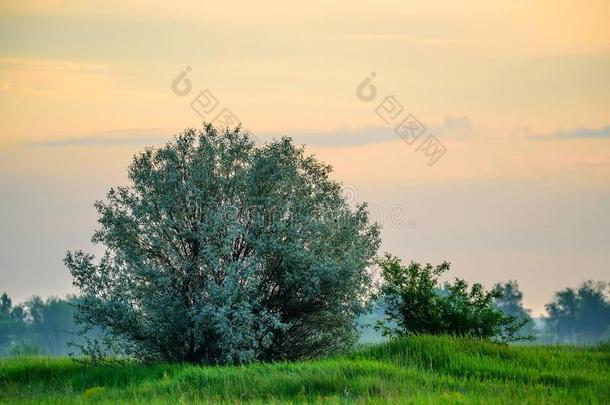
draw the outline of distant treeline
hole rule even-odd
[[[523,296],[516,281],[511,281],[495,286],[503,292],[502,298],[496,301],[496,306],[506,313],[520,319],[531,320],[522,330],[521,334],[535,336],[535,343],[558,344],[591,344],[610,339],[610,291],[608,283],[588,281],[575,288],[567,288],[556,293],[551,301],[546,305],[547,315],[541,318],[532,319],[530,311],[523,306]],[[36,296],[16,306],[5,292],[0,298],[0,356],[27,354],[62,355],[79,352],[78,346],[84,339],[78,334],[79,328],[75,322],[73,305],[78,298],[73,296],[62,299],[53,297],[44,300]],[[381,335],[372,328],[376,321],[384,317],[384,304],[378,301],[369,315],[361,317],[362,341],[369,342],[381,339]]]
[[[4,293],[0,298],[0,355],[32,355],[36,354],[65,355],[70,352],[71,345],[80,343],[82,338],[77,333],[79,329],[74,320],[74,311],[72,305],[76,298],[69,296],[65,299],[52,297],[44,300],[36,295],[25,302],[14,306],[8,294]]]
[[[523,295],[519,289],[516,281],[511,281],[507,283],[495,285],[503,292],[503,298],[498,300],[497,306],[506,313],[521,319],[525,318],[530,320],[523,333],[532,333],[538,343],[578,344],[591,344],[610,339],[610,296],[609,283],[588,281],[575,288],[567,288],[556,293],[551,301],[545,305],[547,312],[546,316],[532,320],[530,312],[523,307],[522,301]]]

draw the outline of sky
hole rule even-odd
[[[610,3],[606,0],[489,2],[480,0],[449,1],[308,1],[214,2],[22,0],[18,2],[0,1],[0,288],[19,302],[35,293],[44,297],[74,292],[68,271],[61,262],[67,250],[78,249],[101,252],[88,241],[97,225],[94,204],[113,186],[127,184],[126,169],[133,155],[148,145],[161,145],[186,127],[200,127],[203,120],[221,122],[228,112],[262,142],[286,134],[334,168],[334,178],[345,183],[346,197],[353,203],[368,201],[373,218],[382,225],[383,248],[407,261],[452,262],[451,276],[488,285],[512,279],[519,280],[526,306],[539,316],[556,291],[592,279],[610,281],[610,26]],[[407,134],[396,130],[404,118],[409,125]]]

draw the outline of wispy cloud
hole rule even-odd
[[[333,147],[344,147],[368,145],[395,141],[400,139],[391,126],[387,127],[369,127],[354,129],[338,129],[333,131],[323,132],[290,132],[285,134],[291,137],[297,142],[312,146]],[[465,116],[447,116],[441,124],[428,126],[426,129],[427,133],[433,134],[438,137],[447,139],[470,136],[475,134],[475,129],[471,120]],[[285,135],[281,133],[256,133],[258,138],[265,141]]]
[[[554,139],[567,139],[590,138],[605,138],[610,139],[610,125],[600,128],[578,128],[567,130],[562,130],[554,132],[549,134],[541,135],[532,135],[528,138],[535,140]]]
[[[24,143],[23,145],[29,147],[47,148],[66,147],[108,146],[137,145],[154,145],[163,144],[170,140],[173,135],[171,130],[161,129],[129,129],[123,130],[107,131],[80,136]]]
[[[59,138],[49,140],[28,142],[21,145],[28,147],[45,148],[76,147],[103,146],[140,145],[159,145],[168,142],[176,132],[168,129],[150,128],[152,129],[131,129],[97,132],[78,136]],[[372,127],[368,128],[339,130],[326,132],[288,132],[284,133],[274,132],[255,133],[256,137],[265,142],[285,136],[293,138],[295,142],[314,146],[333,147],[340,147],[364,145],[386,142],[398,139],[390,128],[379,128]]]
[[[258,133],[256,134],[259,139],[266,141],[286,135],[292,138],[295,142],[313,146],[332,147],[342,147],[357,146],[381,143],[393,141],[399,139],[391,128],[383,127],[367,127],[358,129],[341,129],[325,132],[297,132],[277,133]]]
[[[330,147],[350,147],[377,144],[400,140],[393,127],[365,127],[363,128],[347,128],[324,132],[314,132],[298,131],[281,133],[277,132],[255,132],[256,137],[264,142],[284,136],[289,136],[298,144],[305,144],[309,146]],[[98,132],[79,136],[59,138],[49,140],[28,142],[22,146],[44,148],[136,145],[159,145],[168,142],[176,132],[175,130],[159,128],[146,128],[142,129],[129,129]],[[446,117],[441,124],[428,127],[427,132],[442,138],[454,138],[474,134],[474,127],[469,117]]]
[[[453,138],[451,139],[460,138],[466,138],[475,135],[475,127],[470,118],[466,116],[447,116],[440,125],[431,127],[429,130],[437,136],[441,138]]]
[[[425,36],[406,33],[358,33],[354,34],[343,34],[319,36],[320,39],[327,40],[352,41],[398,41],[416,44],[437,45],[449,45],[460,44],[464,42],[462,38],[439,36]]]
[[[82,97],[103,92],[108,93],[113,87],[112,79],[113,75],[110,68],[106,65],[58,60],[35,59],[4,57],[0,56],[0,93],[13,96],[26,97],[52,97],[64,100],[69,96]]]

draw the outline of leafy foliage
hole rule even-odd
[[[357,339],[355,318],[363,310],[370,280],[366,270],[379,246],[379,227],[370,224],[365,204],[351,209],[342,195],[340,184],[328,178],[332,167],[321,163],[284,138],[257,148],[250,137],[237,129],[220,132],[207,123],[201,131],[187,130],[160,149],[149,149],[135,156],[129,170],[130,186],[110,189],[106,201],[96,202],[101,228],[94,233],[93,241],[106,247],[105,253],[97,263],[92,255],[80,251],[67,253],[65,261],[81,294],[77,307],[77,320],[87,326],[99,325],[104,337],[88,345],[88,354],[101,355],[109,349],[144,360],[185,361],[211,363],[241,363],[254,360],[293,359],[315,357],[347,348]]]
[[[505,342],[524,339],[516,333],[526,321],[518,322],[514,316],[506,315],[494,306],[494,300],[501,297],[501,292],[496,289],[486,292],[480,283],[475,283],[470,288],[465,281],[457,278],[453,283],[445,282],[440,290],[439,277],[451,267],[446,261],[435,267],[428,263],[424,265],[414,262],[406,266],[402,265],[400,259],[387,254],[379,262],[384,280],[380,291],[387,304],[385,322],[380,322],[379,327],[387,334],[396,336],[415,334],[450,334],[490,339],[494,338]],[[390,326],[389,322],[393,322],[396,326]]]

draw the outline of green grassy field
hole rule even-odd
[[[359,402],[374,403],[597,403],[610,404],[610,345],[589,348],[529,346],[505,346],[463,338],[421,336],[365,348],[353,354],[318,360],[294,363],[254,364],[246,366],[226,367],[157,364],[153,365],[87,366],[65,358],[13,358],[0,360],[0,403],[188,403],[192,401],[242,403],[289,403],[314,402],[337,403]]]

